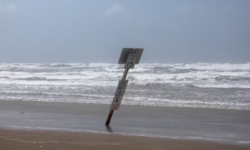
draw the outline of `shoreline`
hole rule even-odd
[[[107,109],[108,111],[112,102],[112,100],[111,99],[110,104],[105,104],[87,103],[81,103],[69,102],[65,102],[57,101],[59,102],[51,101],[41,101],[17,100],[0,100],[0,104],[4,104],[6,102],[8,104],[18,104],[20,105],[25,104],[22,106],[29,105],[28,103],[39,104],[36,106],[44,104],[47,105],[48,102],[54,106],[58,105],[62,105],[62,106],[67,104],[68,105],[77,105],[75,104],[82,105],[97,105],[107,107]],[[168,106],[158,106],[140,105],[133,105],[121,104],[121,107],[136,107],[151,108],[153,107],[163,109],[161,108],[172,109],[183,109],[187,110],[189,109],[206,110],[210,110],[217,111],[215,110],[232,111],[249,111],[250,113],[250,110],[246,109],[242,110],[242,109],[226,109],[215,108],[191,107],[186,107]]]
[[[170,140],[174,139],[179,140],[190,140],[217,143],[225,143],[235,145],[242,143],[242,145],[250,145],[248,133],[250,123],[248,115],[250,111],[246,110],[229,110],[194,108],[170,107],[148,106],[134,106],[122,105],[120,110],[116,111],[112,119],[111,124],[112,135],[135,137],[146,137]],[[76,132],[93,134],[90,132],[98,132],[94,134],[109,134],[109,132],[104,125],[108,114],[110,105],[100,104],[96,104],[49,102],[23,101],[0,101],[0,129],[27,130],[37,131],[40,130],[47,131],[45,130],[60,132]],[[245,134],[245,138],[241,139],[229,138],[225,138],[222,136],[230,136],[234,133],[236,137]],[[207,134],[218,134],[211,137],[202,137]],[[246,128],[245,131],[241,131],[241,127]],[[239,118],[241,120],[234,120]],[[235,125],[231,123],[236,123]]]
[[[20,149],[31,150],[39,148],[48,149],[58,149],[62,150],[71,149],[79,150],[82,149],[106,149],[113,150],[118,149],[125,150],[129,149],[140,150],[180,150],[178,149],[187,150],[191,150],[195,149],[204,150],[245,150],[249,149],[249,146],[235,145],[225,144],[213,142],[189,140],[169,139],[154,138],[148,137],[127,136],[108,134],[88,133],[84,133],[61,131],[40,131],[16,130],[0,129],[0,144],[2,149],[5,150]]]

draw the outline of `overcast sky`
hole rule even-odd
[[[159,62],[160,63],[185,63],[206,62],[229,63],[241,63],[250,62],[250,0],[0,0],[0,62],[79,62],[83,63],[92,62],[97,62],[116,63],[123,47],[145,48],[141,61],[145,63]]]

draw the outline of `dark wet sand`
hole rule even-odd
[[[48,150],[84,150],[82,149],[91,150],[95,150],[99,149],[108,150],[167,150],[228,150],[249,150],[249,147],[245,146],[230,145],[208,142],[200,141],[178,140],[165,139],[130,136],[123,136],[108,134],[99,134],[67,132],[59,131],[36,131],[14,130],[8,130],[0,129],[0,150],[35,150],[39,149]]]
[[[110,105],[84,104],[79,104],[47,102],[4,101],[0,101],[0,150],[31,150],[39,148],[56,150],[57,149],[111,149],[153,149],[157,150],[170,149],[211,150],[217,150],[250,149],[249,145],[250,127],[249,111],[245,111],[192,108],[177,108],[159,107],[137,106],[121,106],[120,110],[116,111],[111,121],[111,131],[104,126],[109,110]],[[210,138],[211,142],[199,140],[182,140],[163,138],[154,138],[138,136],[124,136],[118,134],[125,134],[129,135],[134,134],[143,134],[176,137],[182,139],[186,137],[201,137]],[[242,141],[248,143],[248,147],[236,145],[238,141]],[[225,144],[215,138],[230,141]],[[85,133],[85,131],[89,132],[100,132],[105,134]],[[113,135],[108,132],[112,131]],[[212,138],[208,137],[212,134]]]

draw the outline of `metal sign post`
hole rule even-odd
[[[110,123],[114,110],[118,110],[120,106],[123,96],[124,92],[125,94],[126,87],[128,83],[128,79],[127,81],[126,79],[129,69],[133,69],[135,65],[139,63],[141,55],[142,55],[143,49],[142,49],[124,48],[122,51],[120,58],[118,63],[121,64],[125,64],[124,69],[125,69],[121,80],[119,81],[118,86],[115,93],[115,96],[111,105],[109,114],[107,118],[105,126],[106,125],[107,127]]]

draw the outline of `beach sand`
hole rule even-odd
[[[99,149],[108,150],[197,150],[249,150],[249,147],[245,146],[229,145],[202,141],[180,140],[168,139],[154,138],[131,136],[124,136],[108,134],[82,133],[71,132],[57,131],[34,131],[16,130],[12,130],[0,129],[0,150],[35,150],[39,149],[44,150],[84,150],[82,149],[91,150],[95,150]]]
[[[1,101],[0,103],[0,150],[35,150],[39,149],[58,150],[102,149],[115,150],[119,149],[140,150],[202,150],[249,150],[250,146],[238,145],[234,142],[241,141],[249,142],[249,111],[223,110],[212,109],[184,108],[151,107],[143,106],[128,106],[122,105],[120,110],[116,111],[111,121],[111,126],[110,130],[104,126],[109,110],[110,105],[85,104],[49,102],[10,101]],[[225,144],[220,140],[209,138],[213,141],[206,141],[194,139],[184,140],[184,136],[191,137],[207,136],[212,135],[217,138],[221,139],[220,135],[229,135],[235,135],[230,137],[226,137],[225,140],[229,140],[229,143]],[[143,134],[162,136],[179,137],[175,139],[167,138],[147,137]],[[241,138],[235,139],[236,135]]]

